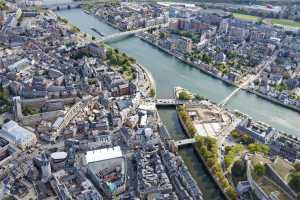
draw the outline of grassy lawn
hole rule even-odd
[[[291,200],[291,198],[284,193],[283,190],[274,183],[269,179],[264,176],[262,177],[260,177],[256,180],[259,186],[269,195],[272,193],[275,193],[279,200]]]
[[[282,178],[287,181],[287,179],[290,173],[294,171],[295,170],[292,165],[291,165],[282,159],[281,158],[277,158],[274,163],[271,164],[272,167],[281,177]]]
[[[300,22],[292,21],[294,20],[282,19],[275,19],[267,18],[263,20],[264,23],[269,24],[285,27],[290,28],[299,28],[300,30]],[[258,21],[262,19],[261,17],[250,15],[243,14],[237,13],[233,13],[234,18],[242,20],[253,21]]]
[[[258,21],[262,18],[256,16],[243,14],[237,13],[233,13],[233,16],[238,19],[252,21]]]
[[[271,23],[274,25],[284,26],[292,28],[300,28],[300,22],[292,21],[294,20],[282,19],[271,19]]]

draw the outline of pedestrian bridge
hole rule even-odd
[[[253,76],[246,81],[242,84],[237,87],[233,92],[219,103],[220,108],[221,107],[224,107],[230,100],[233,96],[234,96],[242,89],[248,88],[247,87],[247,86],[256,80],[266,68],[270,66],[270,65],[277,57],[279,51],[276,51],[269,60],[265,61],[264,61],[256,67],[260,68],[260,69],[257,74]]]
[[[196,143],[196,140],[193,138],[189,138],[187,139],[179,140],[174,142],[175,146],[178,147],[184,146],[187,145]]]

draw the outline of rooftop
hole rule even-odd
[[[11,135],[13,135],[14,139],[17,140],[22,140],[24,138],[33,137],[31,136],[35,134],[32,132],[20,126],[19,125],[18,123],[12,120],[6,123],[2,126],[2,130]]]
[[[90,151],[87,152],[85,157],[86,159],[87,164],[90,163],[100,161],[107,160],[115,158],[119,158],[123,156],[120,146],[114,146],[116,147],[100,149],[96,150]]]

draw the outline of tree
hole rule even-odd
[[[275,87],[275,90],[279,90],[277,91],[281,92],[288,89],[287,85],[283,83],[280,84]]]
[[[236,200],[237,198],[237,192],[233,189],[235,188],[233,188],[230,186],[229,186],[226,192],[229,197],[233,200]]]
[[[246,171],[246,166],[244,161],[242,160],[237,160],[233,165],[231,169],[232,175],[236,177],[243,177]]]
[[[135,65],[136,61],[134,58],[130,57],[129,60],[133,65],[134,63]]]
[[[255,142],[255,140],[253,138],[246,134],[244,134],[241,138],[241,142],[246,145],[248,145]]]
[[[110,64],[113,65],[117,65],[118,62],[117,57],[115,54],[112,54],[110,57]]]
[[[27,115],[32,115],[40,113],[38,112],[40,111],[36,108],[31,106],[25,106],[23,110],[24,115],[26,116]]]
[[[224,160],[226,167],[228,167],[233,163],[234,159],[234,155],[230,154],[228,156],[227,154],[224,158]]]
[[[204,63],[209,64],[212,62],[212,58],[207,54],[205,52],[202,56],[202,59],[201,59]]]
[[[164,39],[166,37],[166,33],[162,32],[161,31],[159,35],[160,39]]]
[[[5,197],[1,200],[12,200],[16,199],[12,196],[8,196],[6,197]]]
[[[197,143],[198,146],[199,144],[199,147],[203,146],[205,141],[204,137],[200,136],[196,136],[195,139]]]
[[[235,139],[239,138],[240,137],[240,133],[237,131],[235,130],[231,132],[231,136]]]
[[[296,173],[291,174],[291,178],[289,182],[290,187],[297,193],[299,193],[300,191],[300,172],[296,172]]]
[[[153,97],[155,96],[155,90],[156,89],[152,88],[150,90],[150,96]]]
[[[225,74],[228,74],[230,71],[229,67],[225,64],[223,63],[219,64],[218,63],[218,67],[217,65],[219,71],[222,72],[223,76]]]
[[[296,170],[296,171],[300,172],[300,162],[296,162],[294,165],[294,167]]]
[[[227,179],[223,177],[220,181],[223,187],[224,188],[225,188],[229,187],[229,183]]]
[[[110,48],[108,48],[106,54],[107,58],[110,59],[113,54],[113,50]]]
[[[92,38],[92,40],[95,40],[96,39],[93,35]]]
[[[251,153],[260,152],[266,154],[268,154],[270,150],[269,146],[265,145],[266,144],[253,143],[251,144],[250,145],[249,143],[248,148]]]
[[[8,7],[5,2],[4,0],[0,0],[0,11],[5,10],[9,9],[8,8]]]
[[[179,99],[182,100],[191,100],[192,99],[191,95],[187,92],[185,91],[181,91],[179,94]]]
[[[211,158],[210,157],[207,161],[207,163],[208,167],[212,167],[216,161],[215,159]]]
[[[205,100],[205,98],[197,94],[196,96],[195,94],[195,99],[200,101]]]
[[[256,164],[254,167],[254,171],[257,176],[262,176],[266,174],[266,169],[265,165],[261,164]]]
[[[207,157],[207,153],[208,151],[206,146],[202,146],[200,149],[201,156],[202,155],[205,159]]]

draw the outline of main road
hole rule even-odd
[[[157,89],[157,94],[158,98],[167,98],[172,96],[173,88],[176,86],[180,86],[200,95],[207,97],[215,102],[220,102],[237,88],[228,85],[217,79],[213,78],[190,66],[148,44],[136,37],[129,37],[110,42],[111,46],[120,50],[135,58],[137,62],[145,66],[152,75],[156,83]],[[248,93],[244,91],[239,91],[231,100],[227,105],[230,109],[236,109],[247,114],[257,120],[263,121],[281,130],[293,135],[300,136],[300,114],[296,112],[265,100],[253,94]],[[56,12],[61,16],[67,19],[73,24],[79,27],[81,31],[86,32],[96,37],[100,37],[96,33],[91,30],[90,27],[94,27],[101,31],[105,36],[119,32],[117,30],[91,16],[86,14],[80,9],[74,9]]]

